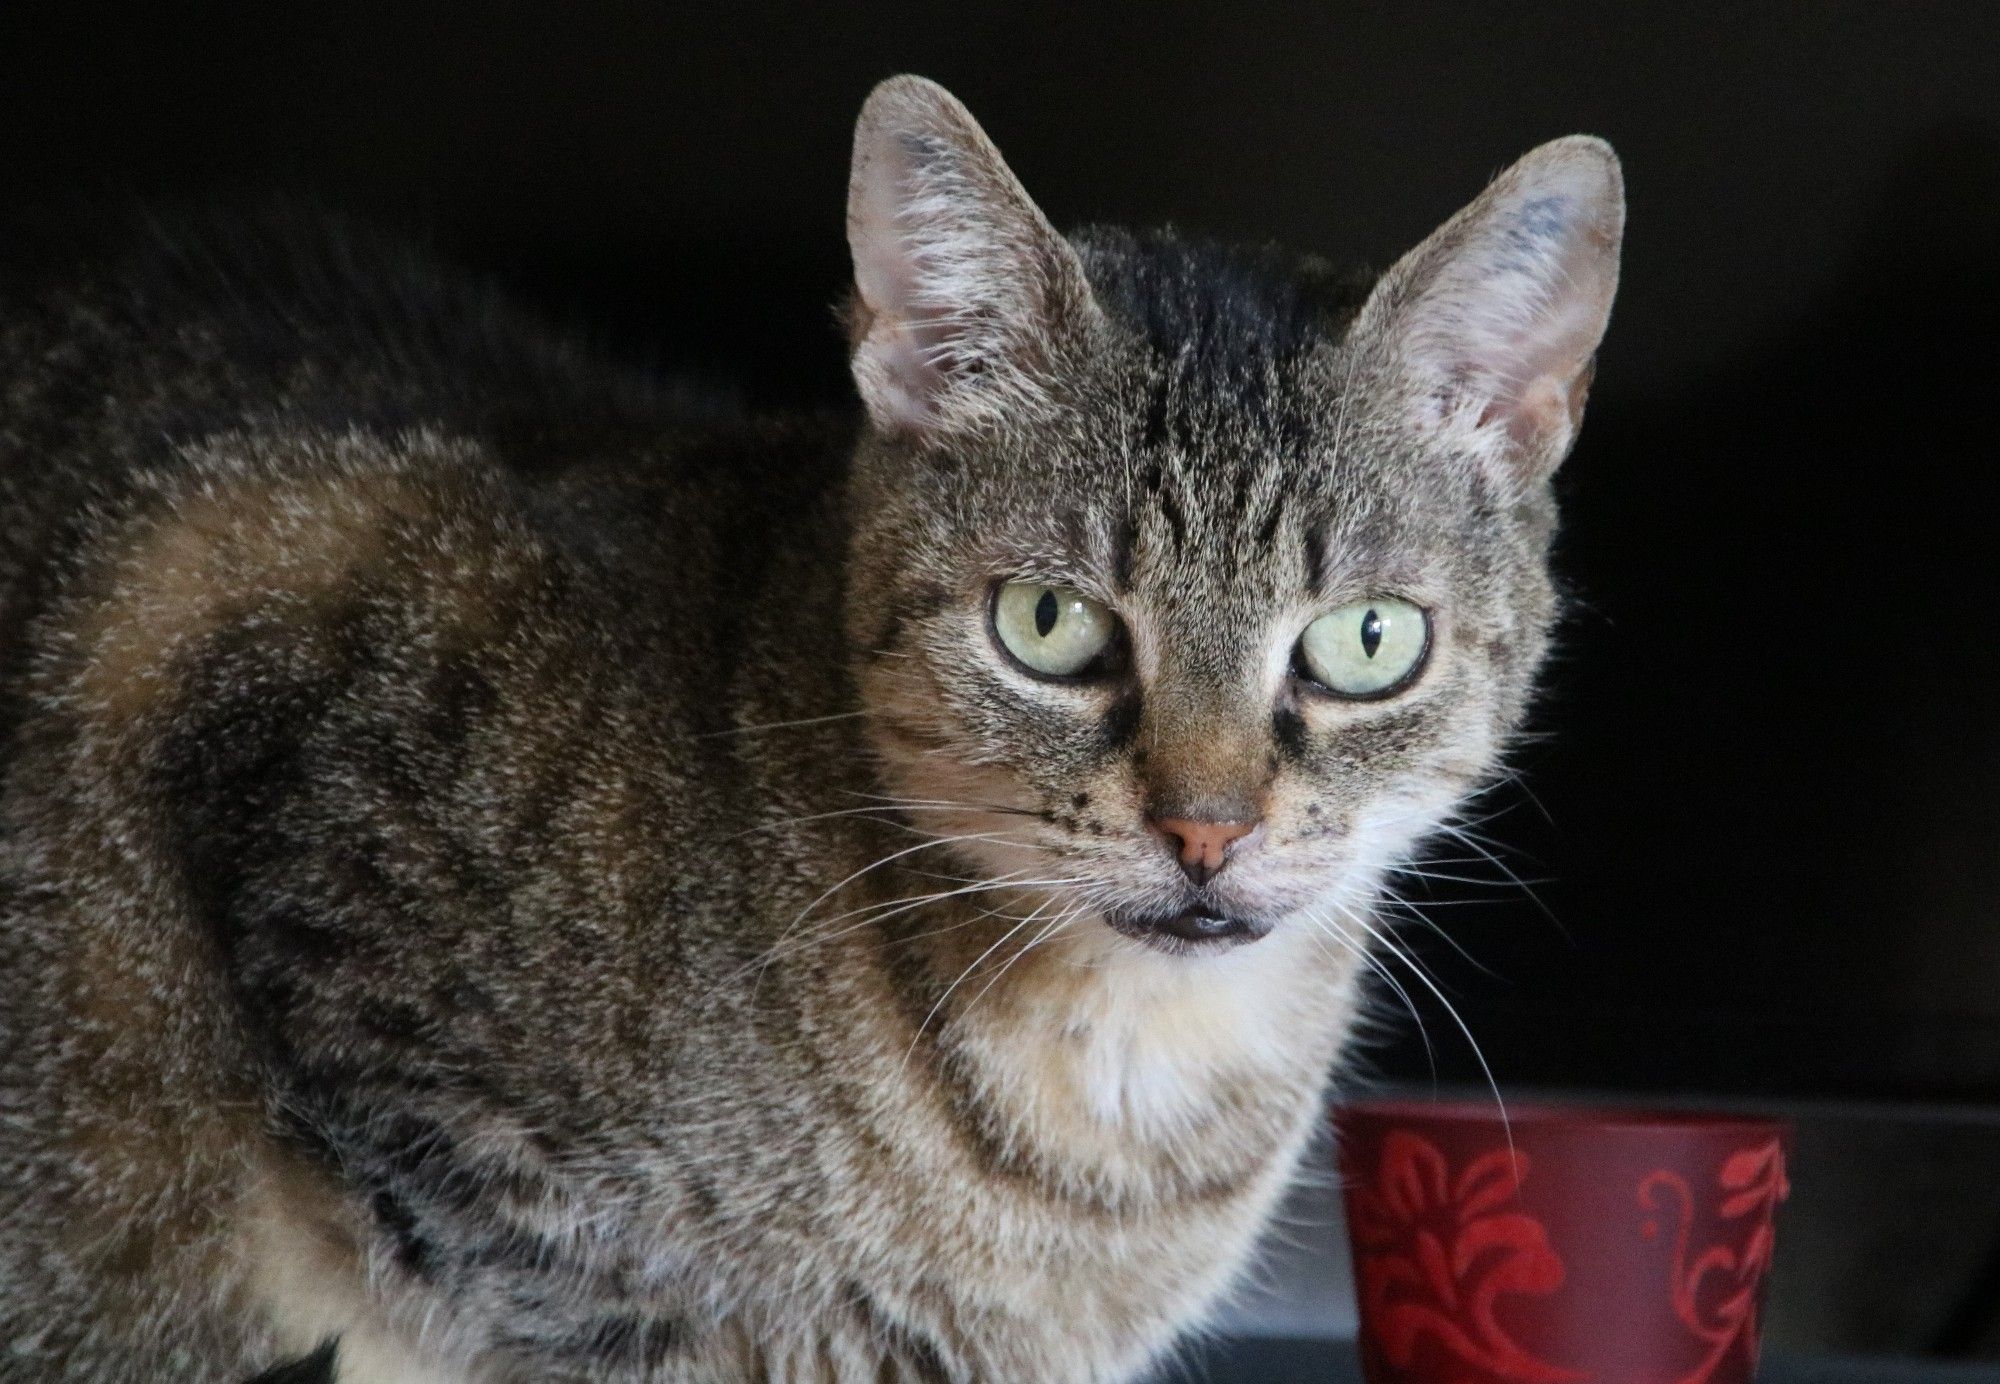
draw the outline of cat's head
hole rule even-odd
[[[853,369],[870,421],[856,458],[849,625],[876,752],[916,827],[961,839],[948,847],[987,879],[1011,878],[1049,894],[1040,922],[1114,929],[1163,951],[1215,951],[1358,902],[1488,774],[1522,714],[1556,604],[1546,562],[1554,518],[1549,479],[1572,444],[1617,280],[1623,204],[1619,163],[1602,141],[1572,136],[1533,150],[1372,285],[1347,286],[1312,261],[1204,247],[1169,235],[1054,232],[962,105],[933,83],[901,76],[872,93],[857,128],[847,227],[854,259]]]

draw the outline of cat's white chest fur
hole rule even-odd
[[[1281,930],[1255,944],[1213,957],[1179,957],[1144,952],[1106,930],[1047,960],[1014,1036],[1021,1073],[1043,1118],[1063,1126],[1087,1125],[1098,1134],[1119,1138],[1168,1138],[1210,1117],[1229,1088],[1297,1074],[1311,1034],[1325,1034],[1345,1019],[1327,1012],[1329,981],[1324,957],[1300,954],[1306,938]]]

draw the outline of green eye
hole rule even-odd
[[[991,619],[996,636],[1010,655],[1031,672],[1048,677],[1073,677],[1092,671],[1091,665],[1108,653],[1118,632],[1118,621],[1106,607],[1070,588],[1030,582],[1004,583],[995,594]]]
[[[1385,597],[1350,604],[1317,619],[1303,632],[1294,665],[1301,674],[1330,691],[1349,698],[1364,699],[1386,696],[1412,681],[1423,665],[1429,644],[1429,618],[1423,610],[1407,601]]]

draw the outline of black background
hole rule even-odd
[[[967,99],[1057,223],[1159,221],[1385,264],[1533,143],[1577,129],[1609,136],[1625,157],[1631,202],[1626,276],[1582,444],[1561,479],[1569,514],[1561,565],[1577,601],[1538,724],[1549,735],[1517,759],[1539,805],[1510,788],[1492,799],[1506,867],[1533,880],[1547,915],[1490,864],[1445,867],[1489,882],[1437,886],[1435,915],[1495,976],[1419,939],[1506,1083],[1991,1101],[2000,1091],[2000,746],[1994,404],[2000,284],[2000,7],[1988,4],[1490,5],[909,9],[860,4],[760,11],[631,4],[161,6],[119,15],[9,5],[0,17],[0,202],[84,193],[212,200],[282,188],[424,231],[460,258],[663,366],[738,382],[758,406],[839,403],[847,391],[829,308],[845,281],[841,218],[850,120],[872,81],[901,69],[926,72]],[[1477,1075],[1465,1042],[1426,1004],[1446,1079]],[[1409,1032],[1375,1057],[1391,1074],[1425,1075],[1424,1049]]]

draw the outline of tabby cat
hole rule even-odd
[[[1304,259],[1118,230],[1055,233],[963,107],[935,84],[899,76],[868,98],[855,140],[848,214],[855,421],[743,421],[601,359],[375,237],[294,216],[146,225],[117,242],[81,237],[8,279],[0,321],[0,1379],[110,1381],[1117,1381],[1141,1375],[1230,1288],[1321,1118],[1323,1086],[1355,1013],[1371,901],[1385,878],[1486,778],[1521,717],[1552,617],[1550,476],[1571,445],[1616,282],[1623,193],[1611,150],[1580,136],[1535,149],[1371,286]]]

